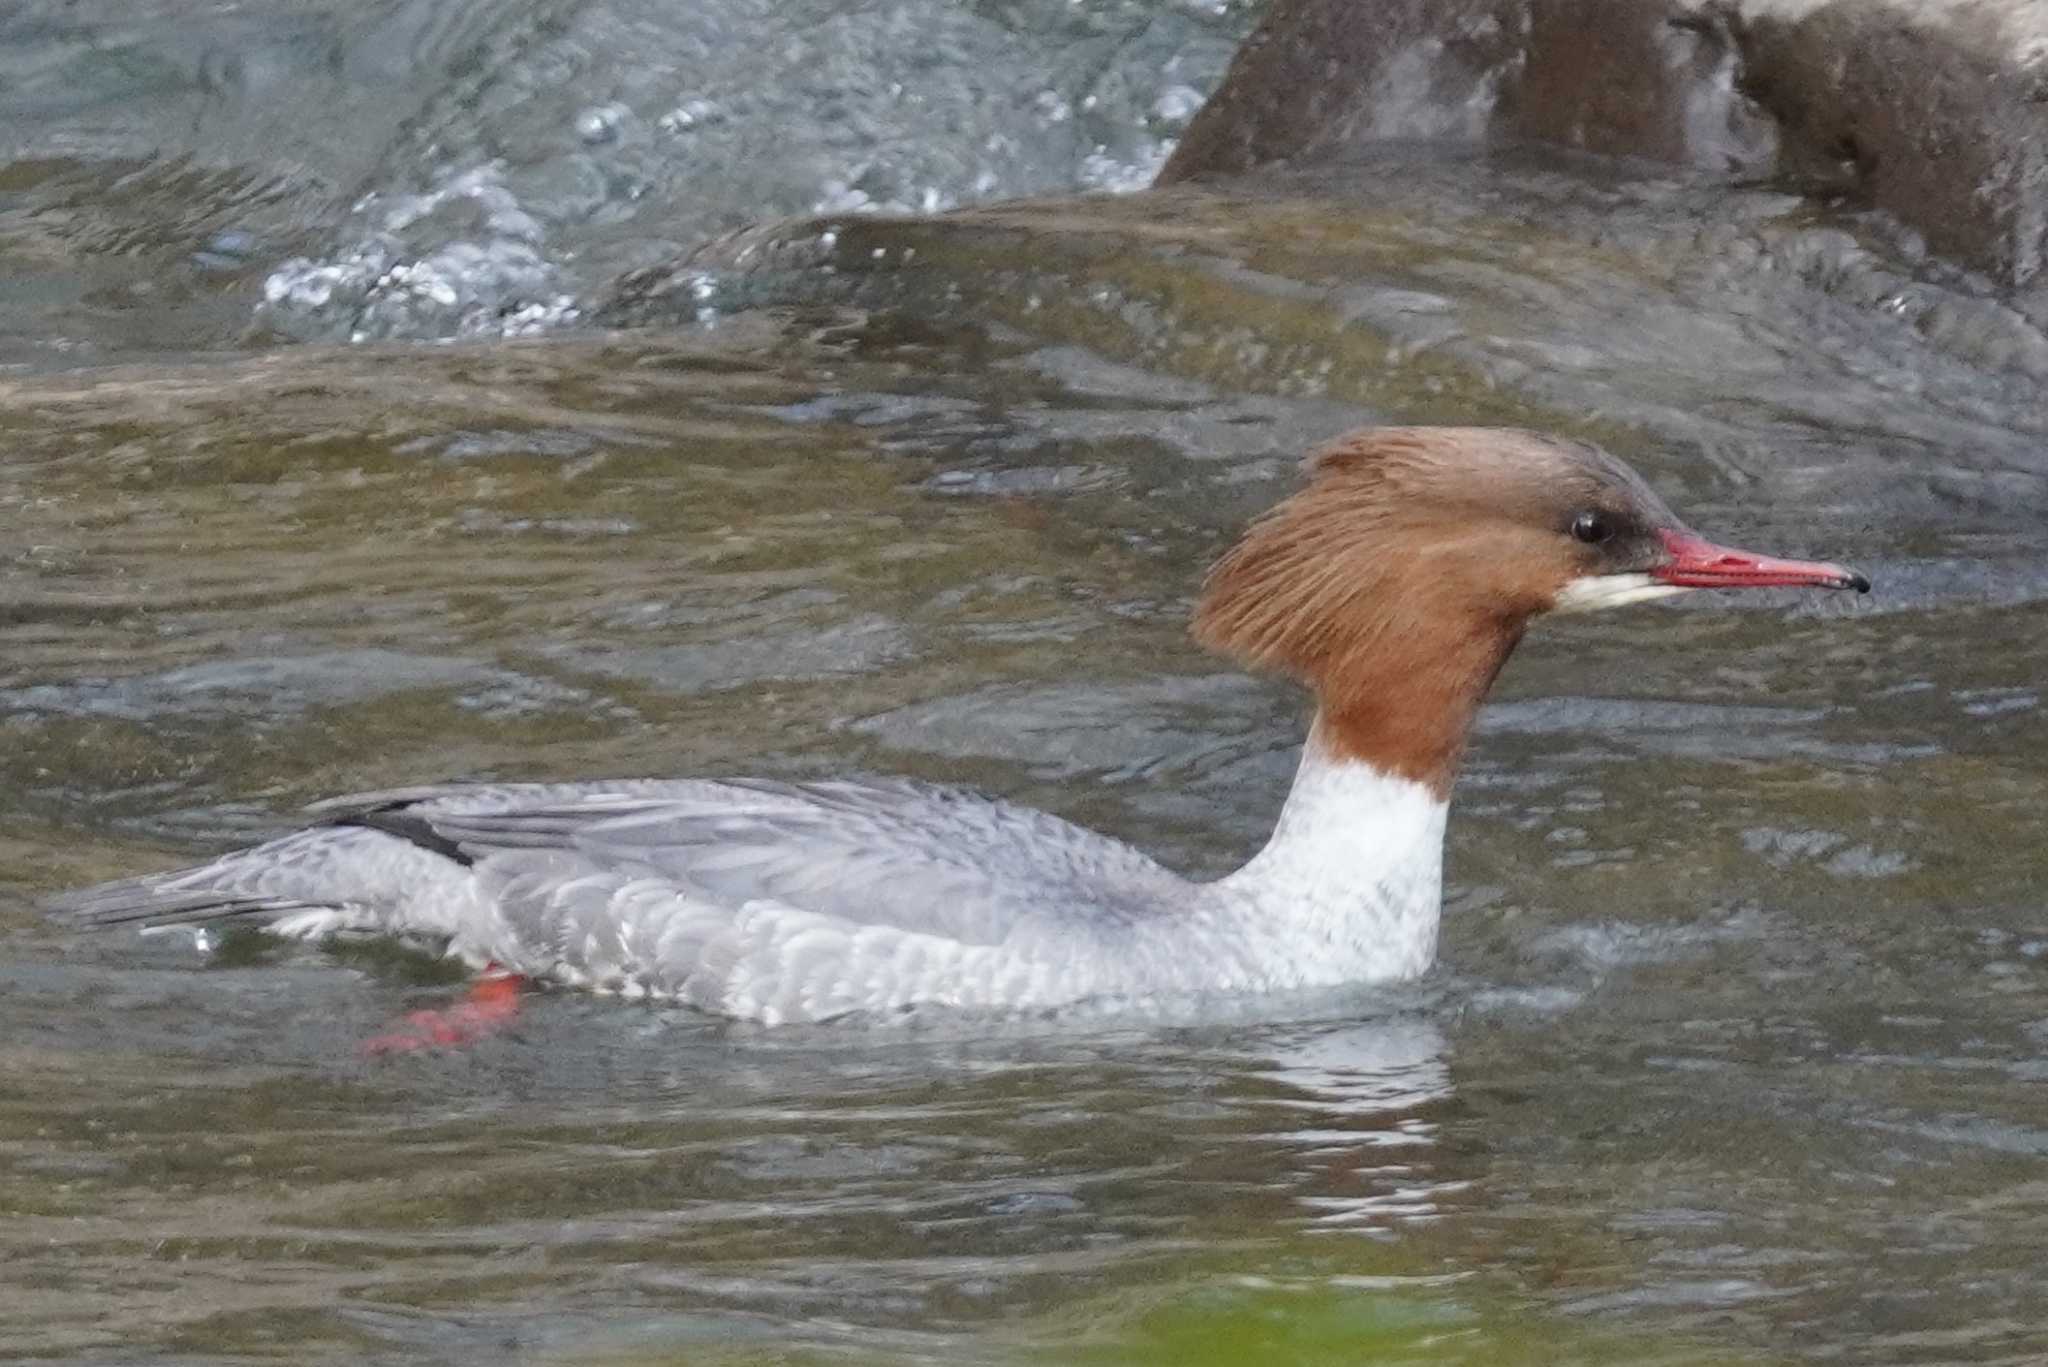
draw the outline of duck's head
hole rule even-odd
[[[1322,708],[1314,744],[1447,790],[1473,711],[1530,620],[1547,613],[1591,611],[1704,588],[1811,587],[1868,591],[1864,576],[1834,564],[1774,558],[1716,545],[1686,527],[1634,470],[1595,446],[1520,430],[1473,428],[1378,428],[1349,433],[1310,457],[1305,487],[1257,520],[1210,572],[1195,622],[1197,639],[1254,665],[1291,674],[1315,690]]]

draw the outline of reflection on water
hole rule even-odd
[[[1301,1128],[1282,1128],[1271,1135],[1294,1153],[1293,1162],[1314,1172],[1313,1189],[1300,1197],[1316,1228],[1353,1228],[1392,1225],[1435,1217],[1440,1199],[1463,1188],[1467,1183],[1435,1177],[1431,1170],[1436,1127],[1428,1118],[1433,1104],[1448,1100],[1452,1093],[1446,1042],[1436,1023],[1426,1018],[1392,1018],[1353,1025],[1320,1028],[1284,1042],[1275,1039],[1276,1055],[1261,1076],[1286,1092],[1273,1101],[1298,1117]]]

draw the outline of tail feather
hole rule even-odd
[[[434,934],[450,934],[472,895],[467,860],[429,845],[407,827],[393,831],[394,820],[349,821],[302,830],[204,864],[110,882],[59,895],[43,905],[53,919],[79,928],[196,926],[223,923],[256,924],[286,935],[310,935],[345,927]]]
[[[99,928],[138,923],[154,926],[193,925],[230,921],[261,922],[294,912],[331,907],[339,904],[216,888],[177,888],[176,883],[192,869],[110,882],[58,895],[43,902],[43,911],[54,920],[81,928]]]

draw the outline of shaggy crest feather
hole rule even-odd
[[[1541,525],[1530,512],[1555,500],[1559,484],[1579,479],[1589,452],[1530,433],[1451,428],[1384,428],[1352,433],[1315,452],[1305,464],[1306,486],[1255,521],[1208,575],[1193,627],[1197,641],[1250,664],[1294,677],[1315,690],[1324,716],[1318,740],[1342,754],[1447,791],[1471,716],[1529,619],[1551,608],[1563,586],[1582,571],[1568,541]]]

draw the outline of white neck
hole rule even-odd
[[[1242,903],[1277,952],[1299,971],[1280,975],[1304,983],[1412,978],[1426,970],[1434,956],[1441,905],[1442,852],[1447,803],[1426,785],[1385,772],[1366,762],[1335,757],[1324,743],[1319,723],[1305,745],[1297,774],[1270,841],[1246,865],[1214,886]]]

